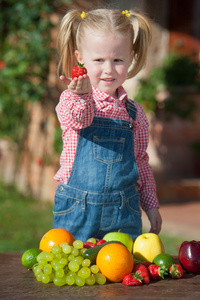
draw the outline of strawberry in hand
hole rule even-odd
[[[83,66],[85,65],[78,62],[76,66],[73,67],[71,72],[72,74],[72,78],[73,80],[76,76],[78,78],[80,76],[84,76],[82,75],[87,74],[87,69]]]

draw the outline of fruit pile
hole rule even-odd
[[[165,275],[170,276],[174,279],[179,279],[183,277],[184,271],[181,265],[179,264],[175,264],[174,261],[173,257],[167,254],[163,253],[161,253],[156,256],[152,262],[152,263],[148,261],[140,262],[136,262],[136,263],[133,269],[132,273],[125,276],[122,282],[122,284],[129,286],[139,286],[143,284],[149,284],[151,280],[152,281],[157,281],[163,279]]]
[[[33,267],[33,271],[37,280],[42,282],[46,284],[52,282],[58,286],[69,285],[73,285],[82,286],[86,284],[88,285],[99,284],[105,284],[106,280],[105,276],[99,273],[99,269],[96,264],[91,265],[90,259],[84,259],[83,255],[85,250],[88,250],[83,247],[83,242],[79,240],[74,241],[72,246],[67,243],[63,243],[59,246],[53,246],[50,252],[42,251],[37,257],[37,263]]]
[[[50,229],[42,238],[38,249],[28,249],[22,256],[22,265],[28,269],[32,270],[37,280],[45,284],[52,282],[57,286],[70,285],[74,285],[81,286],[85,285],[104,284],[107,282],[122,282],[122,284],[129,286],[137,286],[150,283],[152,281],[161,280],[168,276],[172,278],[179,279],[183,277],[185,271],[200,274],[200,243],[194,241],[188,242],[184,242],[179,249],[179,263],[175,263],[174,258],[170,255],[165,253],[164,246],[159,236],[152,233],[146,233],[139,236],[134,242],[128,234],[117,232],[110,233],[104,236],[103,240],[98,240],[91,238],[84,243],[80,240],[76,240],[70,232],[64,229]]]

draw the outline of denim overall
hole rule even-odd
[[[94,117],[92,124],[90,126],[80,130],[76,153],[70,176],[67,184],[59,183],[55,196],[55,202],[53,212],[53,228],[65,228],[73,234],[75,239],[79,239],[84,242],[91,237],[102,239],[106,233],[121,230],[121,232],[127,233],[134,239],[142,233],[141,209],[140,211],[138,189],[136,183],[139,177],[138,170],[134,154],[134,125],[127,121],[119,119],[105,118]],[[126,100],[126,109],[134,121],[136,118],[136,109],[133,103]]]

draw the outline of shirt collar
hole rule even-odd
[[[123,87],[121,85],[118,89],[118,99],[113,98],[113,97],[106,93],[101,91],[98,89],[94,87],[93,88],[93,95],[95,100],[103,101],[107,99],[109,99],[113,101],[122,101],[126,98],[128,98],[127,94]]]

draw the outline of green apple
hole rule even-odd
[[[106,242],[109,241],[118,241],[122,243],[128,248],[131,253],[132,253],[133,245],[133,240],[130,235],[126,234],[127,233],[117,232],[110,232],[106,234],[103,238]]]
[[[165,251],[162,241],[159,236],[153,233],[144,233],[137,237],[134,243],[133,248],[133,254],[135,259],[142,261],[146,261],[152,262],[155,256],[161,253],[164,253]]]

